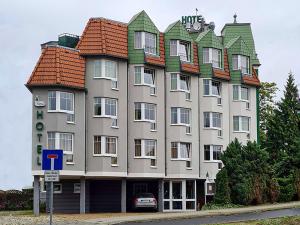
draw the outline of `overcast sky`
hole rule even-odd
[[[256,48],[261,63],[260,72],[260,80],[265,81],[273,81],[277,83],[279,88],[282,89],[289,71],[293,72],[298,84],[300,80],[300,17],[299,13],[300,5],[299,1],[278,1],[256,0],[246,1],[236,0],[224,1],[190,0],[186,1],[178,0],[132,0],[125,1],[107,0],[67,0],[61,1],[28,0],[24,1],[8,0],[1,0],[0,5],[0,109],[0,189],[22,188],[32,183],[31,168],[31,95],[24,85],[29,77],[40,55],[40,44],[52,40],[57,40],[57,35],[66,32],[80,35],[90,17],[104,17],[124,22],[128,22],[134,14],[144,9],[160,30],[164,31],[169,24],[180,19],[182,15],[195,15],[195,7],[199,10],[198,14],[203,15],[207,22],[214,21],[216,25],[216,32],[218,36],[224,24],[233,21],[233,14],[238,13],[237,22],[251,22]]]

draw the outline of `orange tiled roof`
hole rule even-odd
[[[224,49],[224,70],[215,68],[213,68],[213,76],[217,78],[228,80],[230,80],[230,73],[228,59],[227,49]]]
[[[108,55],[120,58],[128,58],[128,47],[127,25],[123,23],[110,20],[102,18],[91,18],[86,26],[82,36],[76,48],[79,50],[81,55]]]
[[[193,44],[193,63],[186,63],[181,61],[181,70],[184,72],[192,73],[197,74],[201,73],[199,71],[198,52],[197,47],[197,46],[194,42]]]
[[[42,53],[26,85],[29,87],[36,86],[58,85],[76,88],[84,88],[85,82],[84,75],[85,77],[85,62],[83,58],[79,55],[78,51],[76,51],[57,46],[51,46],[43,49]]]
[[[255,69],[253,67],[252,69],[252,76],[242,76],[242,79],[243,83],[250,85],[256,86],[260,86],[260,81],[258,77]]]
[[[160,66],[165,66],[165,54],[164,41],[164,37],[163,33],[160,33],[160,46],[159,44],[160,53],[159,57],[155,56],[148,55],[146,54],[145,58],[145,62],[149,64],[152,64]]]

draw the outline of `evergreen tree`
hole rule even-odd
[[[271,163],[273,164],[278,177],[288,176],[292,173],[294,169],[299,168],[300,162],[299,154],[300,148],[300,139],[299,118],[298,109],[299,105],[298,98],[298,90],[295,84],[294,77],[290,72],[285,88],[283,97],[277,105],[277,109],[274,110],[274,116],[268,121],[267,126],[267,136],[266,145],[271,157]]]
[[[259,89],[259,115],[260,121],[259,125],[260,133],[260,138],[261,144],[264,148],[266,140],[267,122],[273,116],[275,107],[275,100],[274,100],[276,93],[278,89],[275,82],[261,82],[261,86]]]
[[[222,168],[221,171],[219,171],[216,177],[216,193],[214,197],[214,202],[217,204],[227,204],[231,203],[230,194],[229,183],[228,176],[226,168]]]

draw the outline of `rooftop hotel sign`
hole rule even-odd
[[[204,18],[200,15],[195,15],[197,16],[182,16],[181,22],[183,23],[181,24],[185,24],[184,25],[188,23],[192,24],[196,23],[194,22],[201,23],[203,19]]]

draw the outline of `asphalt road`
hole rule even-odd
[[[294,209],[286,209],[269,211],[263,212],[251,213],[247,213],[225,216],[220,216],[204,217],[185,219],[163,220],[144,222],[139,222],[121,223],[124,225],[191,225],[210,224],[221,223],[236,222],[252,220],[257,220],[264,219],[281,217],[288,216],[293,216],[300,215],[300,208],[296,208]]]

